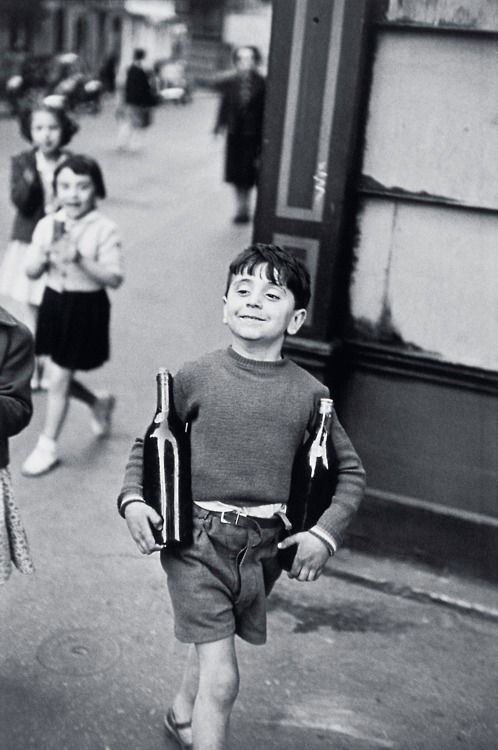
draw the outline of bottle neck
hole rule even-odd
[[[171,377],[168,371],[160,370],[156,377],[157,389],[157,404],[156,415],[163,418],[168,416],[170,407],[170,399]]]
[[[319,414],[320,420],[316,432],[317,438],[320,438],[320,443],[330,432],[332,420],[332,411],[327,411]]]

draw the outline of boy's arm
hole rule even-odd
[[[144,502],[143,493],[142,477],[143,465],[143,444],[144,442],[142,438],[136,438],[132,446],[126,466],[122,487],[117,499],[118,511],[123,518],[125,517],[124,512],[126,505],[133,501]]]
[[[338,464],[338,479],[332,503],[324,512],[313,529],[325,541],[334,541],[336,549],[341,544],[346,531],[358,509],[364,494],[366,483],[366,475],[360,459],[343,427],[334,412],[332,437]]]
[[[338,464],[338,479],[332,503],[324,512],[314,527],[308,531],[289,536],[280,543],[279,547],[283,549],[294,544],[298,545],[292,568],[288,576],[303,581],[313,581],[319,577],[328,559],[337,549],[362,500],[365,488],[365,473],[361,461],[343,427],[334,412],[332,436]]]
[[[142,480],[143,452],[143,439],[137,438],[133,444],[125,470],[125,474],[122,487],[118,497],[118,509],[120,514],[126,520],[129,531],[139,550],[145,555],[162,549],[155,541],[151,529],[151,524],[159,529],[162,525],[162,520],[155,510],[146,504],[143,497]]]

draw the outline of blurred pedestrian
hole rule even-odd
[[[99,74],[100,79],[102,82],[105,91],[111,93],[115,92],[116,88],[116,75],[118,64],[118,55],[116,51],[111,51],[106,57],[100,69]]]
[[[57,442],[66,417],[70,395],[88,404],[92,414],[92,428],[96,436],[102,437],[108,434],[115,399],[111,394],[96,394],[74,379],[75,370],[91,370],[102,365],[109,357],[110,302],[105,287],[118,288],[123,279],[121,243],[117,225],[96,209],[97,199],[106,195],[102,173],[96,161],[84,155],[72,155],[57,168],[54,176],[56,194],[61,207],[56,213],[42,219],[35,228],[27,262],[27,272],[32,279],[47,271],[47,284],[41,304],[36,339],[36,353],[50,355],[51,361],[47,406],[42,432],[34,449],[22,466],[22,472],[28,476],[38,476],[55,467],[59,462]]]
[[[21,573],[31,573],[34,569],[26,535],[14,497],[9,469],[9,438],[24,429],[31,419],[32,409],[30,382],[34,367],[33,338],[28,328],[0,306],[0,584],[9,578],[13,564]]]
[[[32,148],[12,157],[10,184],[11,200],[17,209],[11,234],[11,238],[0,269],[0,293],[16,301],[21,306],[19,314],[25,324],[35,333],[39,306],[42,298],[45,282],[43,275],[37,280],[29,279],[25,271],[25,260],[34,229],[39,220],[56,209],[57,205],[53,188],[53,177],[55,169],[70,153],[63,148],[78,130],[78,126],[62,108],[57,108],[41,102],[21,115],[20,122],[21,135],[33,144]],[[42,368],[40,361],[35,368],[32,386],[35,389],[41,386]]]
[[[236,70],[235,74],[221,80],[216,86],[222,94],[214,130],[215,134],[226,132],[225,161],[224,180],[234,186],[236,204],[235,223],[247,223],[251,220],[250,206],[251,190],[257,184],[262,141],[265,94],[265,80],[257,69],[261,61],[261,56],[258,49],[252,46],[244,46],[236,49],[233,55],[233,60]]]
[[[138,150],[142,145],[142,131],[152,124],[153,114],[153,108],[158,102],[157,94],[151,82],[151,75],[144,69],[144,62],[146,55],[145,49],[137,48],[133,54],[133,62],[127,70],[124,93],[124,105],[120,110],[121,123],[118,132],[118,150]]]

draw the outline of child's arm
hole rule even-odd
[[[332,503],[323,513],[315,527],[308,531],[291,535],[278,544],[281,549],[297,544],[297,550],[289,577],[294,577],[301,581],[317,579],[331,554],[337,549],[362,500],[365,488],[365,472],[358,455],[334,411],[332,438],[338,461],[338,479]]]
[[[29,216],[35,213],[43,203],[43,192],[35,169],[28,164],[24,155],[21,155],[12,157],[11,168],[10,193],[12,202],[23,214]]]
[[[75,248],[73,259],[86,274],[95,281],[100,284],[114,289],[120,286],[124,278],[121,247],[121,242],[117,228],[113,226],[108,228],[100,239],[97,256],[95,259],[81,254],[77,248]]]
[[[3,436],[8,437],[18,434],[29,422],[32,414],[32,406],[30,388],[30,381],[34,366],[34,352],[33,339],[27,328],[18,326],[12,330],[6,356],[0,370],[0,431]]]
[[[24,270],[30,279],[38,279],[48,268],[50,255],[50,239],[51,225],[50,220],[45,217],[38,222],[34,230],[31,243],[26,256],[25,266]]]
[[[140,551],[144,554],[149,554],[162,548],[155,542],[151,529],[151,524],[160,530],[162,524],[162,520],[158,513],[144,502],[142,486],[143,450],[143,439],[137,438],[133,444],[125,470],[125,474],[122,487],[117,502],[120,515],[125,518],[130,533]]]

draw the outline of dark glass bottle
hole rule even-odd
[[[319,405],[318,416],[313,429],[308,438],[298,450],[293,464],[290,493],[286,513],[292,527],[289,534],[301,532],[314,526],[322,514],[331,503],[337,482],[337,459],[331,435],[333,415],[333,399],[322,398]],[[278,552],[278,558],[283,570],[290,570],[298,547],[294,545]]]
[[[192,515],[192,503],[190,487],[190,467],[189,434],[176,415],[173,402],[173,380],[169,371],[161,367],[156,377],[157,387],[157,409],[152,422],[146,432],[144,440],[143,473],[143,490],[144,500],[160,514],[163,520],[162,530],[152,529],[156,542],[164,546],[189,543],[191,537]]]

